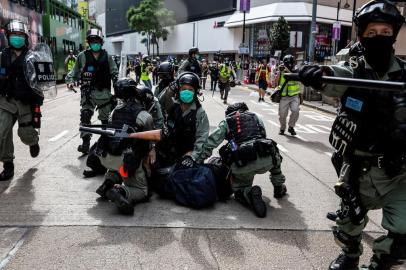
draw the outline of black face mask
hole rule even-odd
[[[393,45],[396,41],[395,36],[383,36],[379,35],[371,38],[363,37],[359,40],[365,49],[365,58],[367,62],[373,69],[375,71],[381,74],[385,72],[389,69],[390,60],[393,53]]]

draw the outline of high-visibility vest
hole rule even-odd
[[[294,96],[300,94],[300,83],[297,81],[288,81],[288,82],[284,88],[280,90],[282,91],[281,96]],[[279,85],[282,87],[286,81],[284,77],[284,73],[282,71],[281,73],[280,81]]]
[[[68,61],[67,65],[68,71],[74,70],[73,69],[75,65],[75,61],[76,62],[74,58],[70,58]]]
[[[258,81],[260,77],[261,73],[262,75],[263,70],[262,68],[264,67],[262,64],[259,71],[256,75],[256,79],[254,80]],[[267,66],[265,66],[266,77],[267,82],[269,78],[269,70]]]
[[[230,77],[232,72],[231,68],[227,67],[224,65],[223,65],[220,71],[220,77],[224,78],[228,78]]]
[[[146,63],[142,63],[141,66],[141,80],[144,81],[150,80],[149,76],[149,72],[147,70],[147,65]]]

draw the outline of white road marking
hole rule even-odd
[[[57,135],[49,139],[49,142],[54,142],[60,139],[64,136],[70,132],[67,130],[65,130],[63,131]]]
[[[285,153],[289,152],[288,151],[287,149],[280,144],[278,142],[277,146],[279,149],[281,151]]]
[[[303,125],[299,124],[297,124],[295,128],[296,131],[300,133],[313,134],[314,134],[317,132]]]
[[[274,122],[275,121],[268,120],[269,123],[279,128],[280,127],[278,123]]]
[[[298,135],[296,135],[296,138],[298,138],[303,141],[306,142],[310,142],[308,140]]]
[[[332,157],[332,153],[328,152],[324,152],[324,154],[330,157]]]
[[[306,126],[311,129],[315,130],[317,132],[325,134],[330,134],[331,128],[321,125],[317,125],[307,124]]]
[[[324,121],[331,122],[335,120],[331,117],[325,116],[326,115],[317,114],[319,115],[304,114],[304,117],[306,117],[316,121]]]

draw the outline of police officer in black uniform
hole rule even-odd
[[[112,108],[111,81],[116,82],[118,75],[118,71],[117,66],[113,59],[106,51],[102,49],[103,41],[103,36],[101,31],[97,29],[91,29],[87,31],[87,41],[90,48],[82,52],[78,55],[77,60],[73,69],[66,77],[67,83],[72,87],[74,82],[81,80],[81,106],[80,119],[81,125],[89,125],[95,109],[98,111],[98,117],[101,122],[106,124]],[[90,146],[91,134],[83,133],[81,135],[83,143],[78,147],[78,151],[84,154],[88,154]]]
[[[14,175],[14,164],[13,127],[16,121],[18,121],[18,135],[23,143],[30,146],[30,153],[32,157],[37,157],[39,153],[40,149],[38,142],[39,138],[38,133],[35,129],[35,123],[33,117],[33,108],[39,108],[43,103],[43,98],[34,91],[29,85],[24,74],[25,57],[29,51],[28,47],[29,43],[29,33],[27,25],[18,20],[11,20],[6,27],[9,46],[1,52],[0,71],[0,160],[3,164],[4,170],[0,174],[0,181],[5,181],[11,179]]]
[[[175,81],[174,74],[175,74],[174,65],[170,62],[162,62],[159,67],[158,70],[159,82],[154,92],[155,97],[157,97],[160,103],[164,116],[166,116],[169,109],[172,105],[173,103],[171,99],[174,95],[174,93],[170,87],[169,86]]]
[[[330,142],[336,150],[333,162],[339,174],[339,181],[335,188],[337,193],[341,198],[341,207],[337,213],[336,226],[333,232],[336,242],[341,244],[342,252],[329,266],[330,270],[347,270],[358,269],[359,258],[362,253],[361,239],[363,230],[368,222],[367,212],[371,209],[382,209],[382,225],[389,233],[374,240],[373,250],[374,254],[368,269],[374,270],[387,269],[404,269],[406,257],[406,116],[406,93],[357,88],[357,85],[348,86],[338,85],[323,85],[320,80],[322,75],[375,80],[406,82],[406,63],[394,56],[393,45],[405,19],[391,1],[370,1],[358,10],[354,19],[360,44],[363,49],[350,57],[349,61],[330,66],[304,66],[300,69],[299,77],[306,86],[311,86],[329,96],[341,97],[341,109],[333,125],[330,137]]]
[[[146,141],[142,141],[133,139],[113,138],[101,136],[98,142],[97,149],[101,162],[108,170],[105,176],[105,181],[96,191],[101,197],[106,198],[115,203],[121,214],[133,214],[135,204],[146,199],[148,194],[147,180],[145,172],[142,166],[142,161],[148,154],[150,150],[150,143]],[[127,132],[131,133],[152,130],[153,128],[153,119],[147,112],[141,103],[138,94],[136,82],[129,78],[121,78],[114,84],[115,96],[121,101],[112,112],[106,128],[121,129],[128,128]]]
[[[199,54],[199,49],[195,47],[189,50],[189,58],[183,62],[177,73],[178,75],[183,73],[186,72],[192,72],[198,75],[200,79],[202,73],[200,64],[198,60]]]

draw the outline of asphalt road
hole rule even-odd
[[[206,210],[192,210],[154,196],[150,202],[136,205],[134,217],[120,217],[112,204],[99,200],[95,190],[102,183],[102,178],[82,179],[82,172],[85,167],[85,160],[76,150],[80,142],[78,129],[80,96],[61,87],[58,98],[46,101],[43,107],[43,126],[40,139],[41,152],[38,158],[32,159],[29,155],[29,148],[21,143],[15,133],[16,175],[12,181],[0,183],[0,269],[326,269],[328,264],[338,254],[339,249],[334,243],[330,230],[333,223],[325,218],[327,211],[335,210],[338,204],[333,188],[336,178],[330,159],[332,149],[328,143],[328,135],[334,115],[319,112],[303,106],[296,129],[299,136],[280,136],[276,104],[258,102],[252,91],[241,87],[233,88],[228,102],[245,101],[251,109],[262,117],[267,127],[268,136],[277,141],[284,158],[282,169],[287,178],[288,196],[279,200],[273,199],[273,189],[266,175],[257,175],[254,183],[261,186],[268,205],[268,216],[264,219],[258,219],[249,211],[231,199]],[[372,240],[384,232],[380,225],[381,216],[379,211],[370,212],[371,220],[364,234],[365,253],[361,259],[364,264],[370,259]],[[212,99],[211,92],[207,90],[203,104],[209,116],[212,131],[223,117],[226,105],[222,104],[217,91]]]

